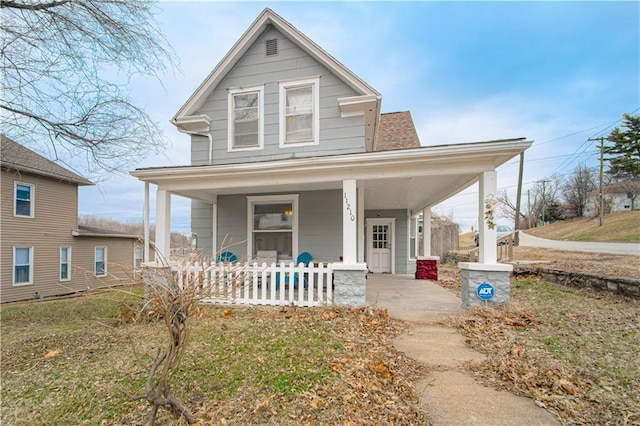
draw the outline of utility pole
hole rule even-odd
[[[519,231],[520,217],[521,199],[522,185],[523,173],[524,161],[524,151],[520,153],[518,184],[516,204],[516,211],[514,227],[515,231],[515,245],[518,246],[519,244],[519,234],[518,229]]]
[[[531,215],[532,211],[531,207],[530,190],[527,191],[528,200],[527,211],[528,225],[528,229],[531,229]]]
[[[541,181],[542,185],[542,226],[546,225],[545,224],[545,220],[546,200],[546,183],[552,181],[548,180],[543,180]]]
[[[589,138],[588,141],[600,141],[600,165],[599,188],[599,226],[603,226],[604,207],[603,188],[604,159],[603,155],[604,151],[604,143],[605,137],[600,137],[598,138]]]

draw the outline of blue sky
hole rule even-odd
[[[189,136],[179,133],[168,121],[266,6],[272,8],[382,94],[382,112],[410,110],[423,146],[522,137],[536,141],[525,155],[524,188],[552,174],[569,175],[580,162],[594,168],[598,158],[596,147],[588,138],[608,134],[625,112],[637,112],[640,107],[640,2],[241,2],[159,2],[160,25],[180,59],[181,69],[159,81],[134,79],[131,90],[134,101],[145,108],[162,127],[170,144],[163,155],[142,159],[137,167],[189,164]],[[142,221],[143,184],[130,176],[119,176],[80,190],[80,214],[102,216],[125,221]],[[441,214],[451,216],[466,230],[477,221],[477,188],[472,188],[434,209]],[[172,230],[189,231],[189,201],[173,196]],[[498,170],[498,186],[515,193],[518,163],[515,159]]]

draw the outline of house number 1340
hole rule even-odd
[[[351,207],[351,205],[347,196],[346,191],[344,194],[344,197],[346,208],[349,214],[349,217],[352,222],[355,221],[355,216]]]

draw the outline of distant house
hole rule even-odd
[[[381,114],[382,95],[291,24],[270,9],[265,9],[200,85],[171,120],[178,130],[190,136],[183,147],[191,153],[191,165],[172,167],[153,167],[135,170],[131,174],[145,183],[145,224],[149,222],[149,184],[156,185],[156,251],[166,259],[170,251],[171,195],[191,198],[191,231],[198,235],[198,247],[210,256],[220,252],[231,238],[233,252],[241,258],[256,259],[259,251],[277,252],[277,261],[289,262],[305,251],[326,262],[336,262],[377,273],[413,274],[419,253],[430,255],[429,234],[419,251],[418,216],[425,218],[424,230],[430,230],[431,208],[479,181],[479,206],[490,204],[497,198],[496,168],[527,149],[533,142],[520,138],[451,145],[421,146],[409,111]],[[481,211],[481,237],[492,243],[481,246],[480,261],[496,263],[495,231],[484,220],[491,212]]]
[[[134,268],[143,258],[138,236],[121,234],[78,226],[78,187],[93,184],[86,179],[24,147],[4,135],[0,135],[0,164],[1,168],[0,195],[1,238],[0,243],[0,302],[6,302],[63,295],[83,290],[121,283],[129,277]]]
[[[636,210],[640,210],[640,181],[630,181],[611,184],[603,187],[603,196],[605,204],[604,209],[605,213],[610,213]],[[599,190],[595,190],[587,193],[587,205],[585,211],[585,216],[597,216],[599,209]]]

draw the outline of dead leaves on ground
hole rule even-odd
[[[488,356],[485,361],[468,364],[468,368],[479,378],[496,388],[505,388],[517,394],[531,397],[538,406],[548,409],[568,424],[640,424],[634,416],[640,412],[640,356],[638,352],[640,317],[638,304],[603,296],[596,298],[578,292],[563,294],[559,300],[556,292],[545,296],[541,281],[532,280],[531,289],[515,291],[512,295],[512,302],[497,308],[474,307],[450,319],[447,323],[460,329],[467,337],[467,342]]]

